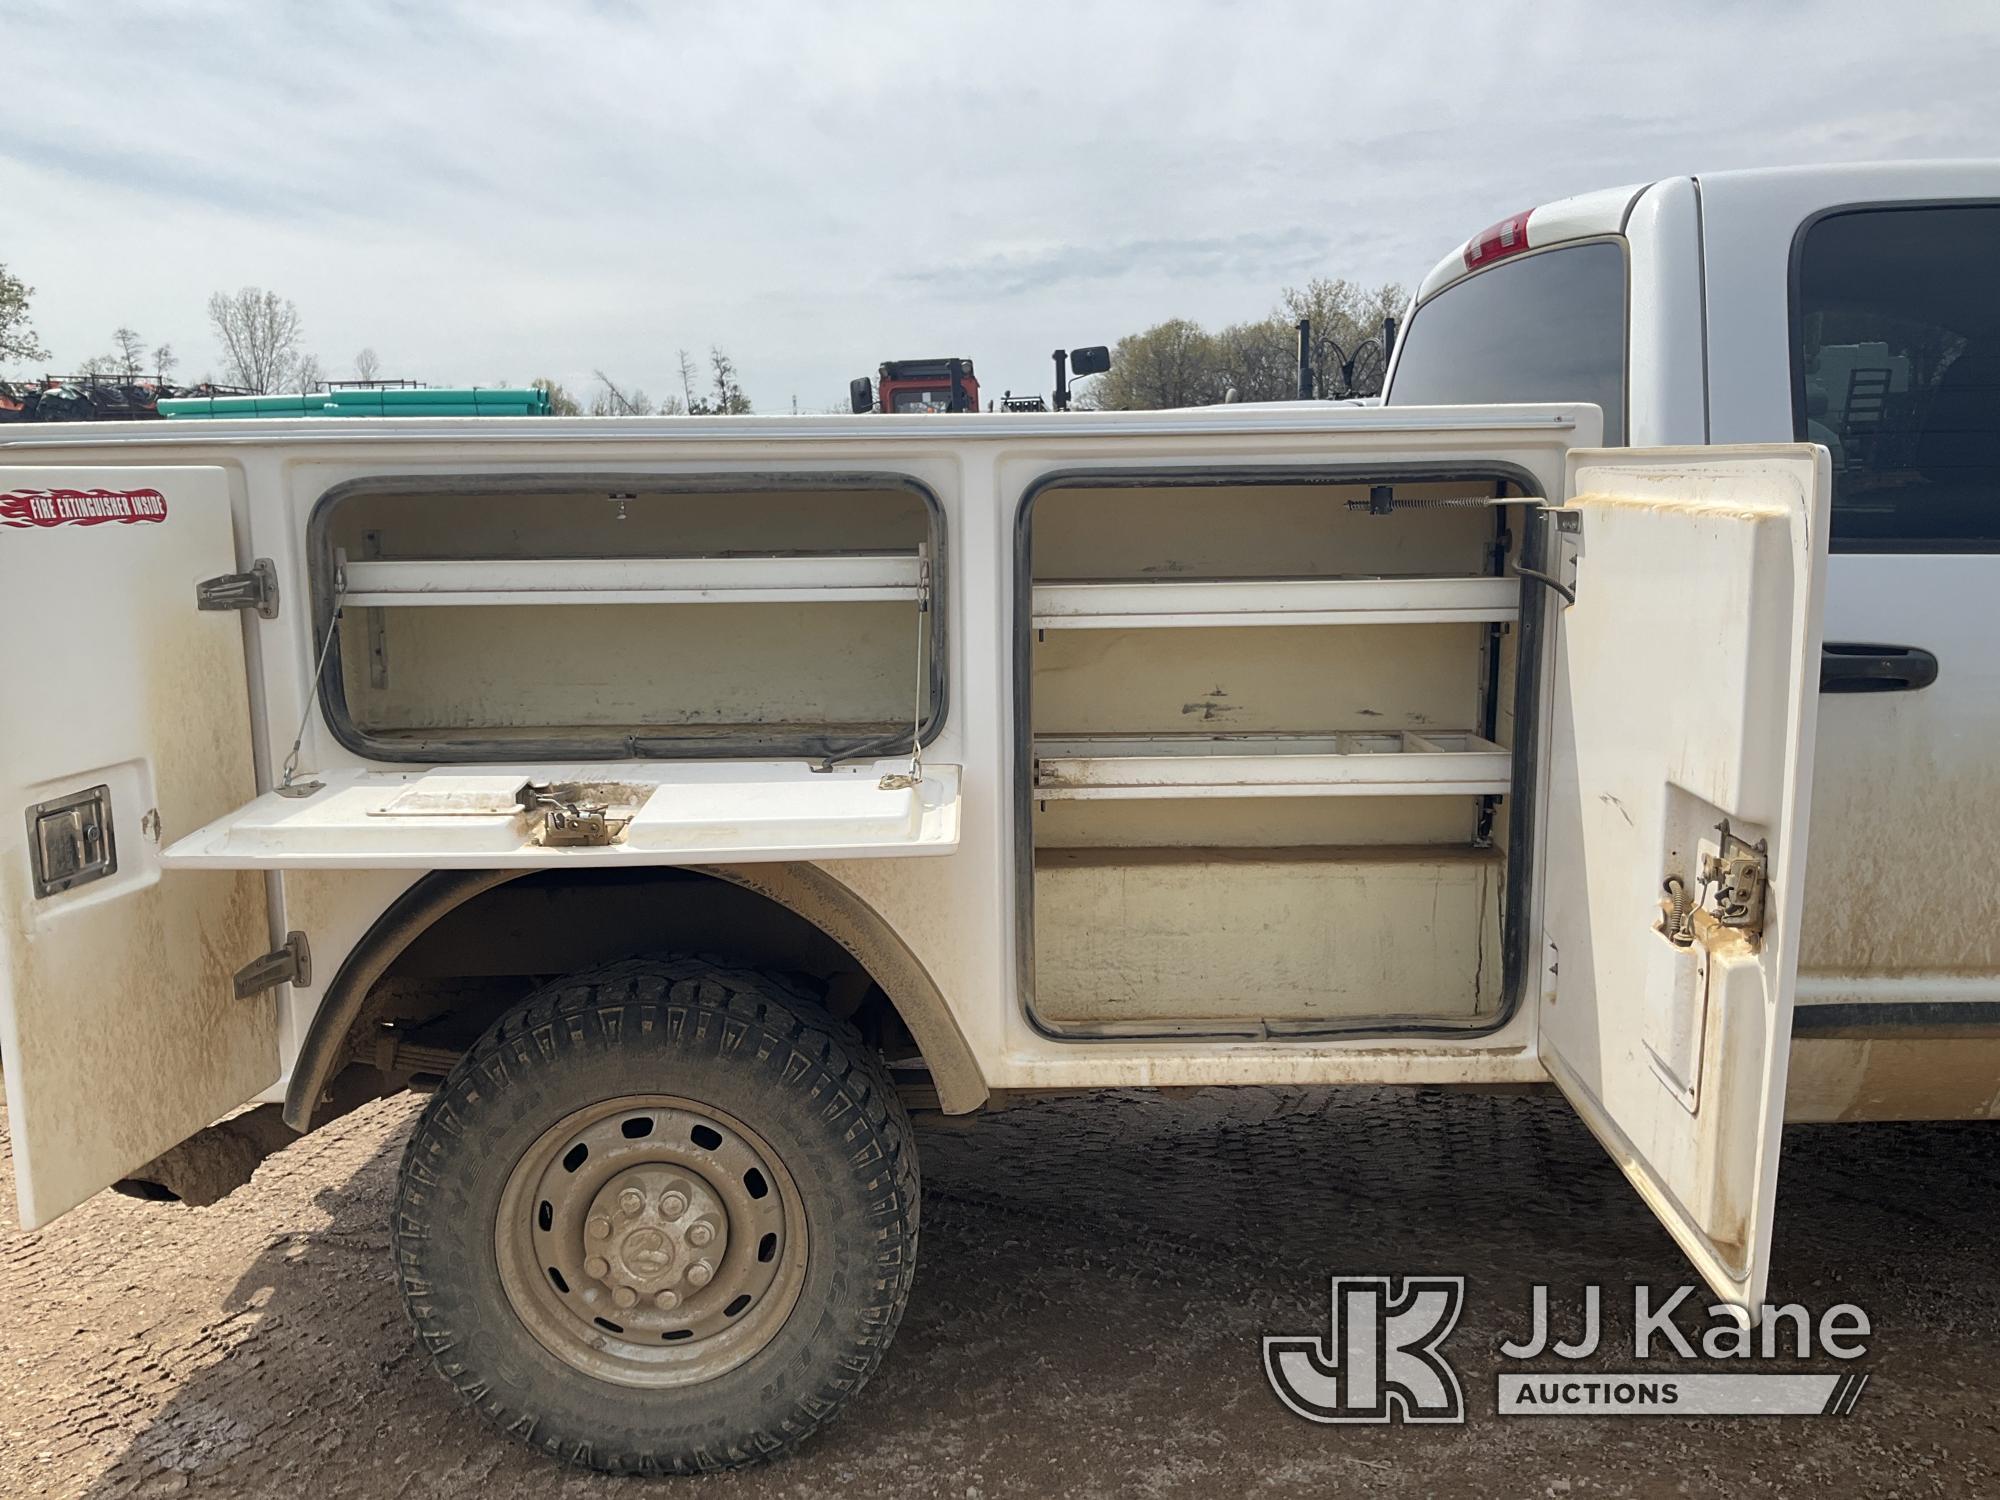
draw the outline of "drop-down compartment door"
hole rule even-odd
[[[531,869],[567,866],[645,866],[938,855],[954,852],[959,842],[959,767],[913,763],[905,758],[817,768],[805,761],[633,762],[444,767],[407,773],[347,769],[323,772],[289,789],[269,792],[177,840],[161,857],[168,867],[190,869]]]
[[[1768,1275],[1804,874],[1829,486],[1824,449],[1793,445],[1728,449],[1572,453],[1565,505],[1546,513],[1545,570],[1575,591],[1574,603],[1551,590],[1546,602],[1557,617],[1545,781],[1543,942],[1538,1044],[1546,1068],[1721,1299],[1754,1313]]]

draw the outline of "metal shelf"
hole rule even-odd
[[[1510,789],[1510,751],[1470,733],[1358,732],[1318,736],[1264,734],[1228,735],[1100,736],[1036,739],[1033,795],[1040,800],[1314,796],[1331,795],[1505,795]]]
[[[1250,626],[1483,622],[1515,621],[1519,612],[1519,581],[1513,578],[1467,577],[1351,577],[1277,579],[1093,581],[1036,584],[1033,591],[1033,624],[1037,629]]]
[[[923,594],[925,560],[919,551],[903,553],[692,557],[655,559],[341,560],[344,604],[352,606],[457,606],[667,603],[858,602],[916,600]]]

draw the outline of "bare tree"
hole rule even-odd
[[[324,388],[327,383],[324,372],[316,356],[307,354],[299,357],[293,367],[288,384],[301,393],[315,392]]]
[[[361,381],[373,383],[378,377],[381,366],[380,358],[372,347],[365,347],[355,355],[353,363],[355,375]]]
[[[33,360],[47,358],[49,352],[39,342],[29,321],[28,304],[35,290],[9,272],[4,265],[0,265],[0,362]]]
[[[302,327],[297,305],[273,292],[247,286],[233,295],[217,291],[209,299],[208,312],[212,327],[223,350],[227,377],[231,382],[256,393],[269,393],[297,380],[300,373]]]
[[[655,411],[654,402],[640,389],[624,390],[601,369],[593,370],[594,377],[599,383],[600,389],[592,398],[589,411],[592,416],[622,415],[652,415]]]
[[[682,389],[682,410],[693,411],[696,407],[694,384],[697,373],[697,367],[689,351],[683,347],[677,351],[678,373]]]
[[[752,409],[750,400],[738,381],[736,368],[728,356],[718,347],[711,346],[710,359],[713,378],[713,406],[718,413],[727,415],[748,414]]]
[[[1296,370],[1296,325],[1301,318],[1310,318],[1314,382],[1321,396],[1373,395],[1379,393],[1388,351],[1383,345],[1384,319],[1400,316],[1409,298],[1405,289],[1391,282],[1369,290],[1342,278],[1314,278],[1303,288],[1286,287],[1273,317],[1291,327]]]
[[[732,360],[718,347],[710,346],[711,389],[708,395],[690,399],[686,410],[695,415],[729,415],[746,414],[751,411],[751,403],[737,379],[737,372]],[[691,373],[687,367],[687,356],[682,351],[684,384],[690,380]]]
[[[178,357],[170,344],[163,343],[154,348],[153,359],[157,375],[162,382],[168,381],[178,364]]]
[[[113,362],[127,383],[136,381],[145,361],[146,347],[141,336],[129,326],[121,326],[114,331],[115,356]]]

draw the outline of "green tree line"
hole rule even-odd
[[[1217,404],[1230,399],[1245,402],[1291,400],[1297,397],[1297,322],[1310,318],[1322,396],[1378,393],[1382,366],[1379,342],[1384,318],[1400,317],[1409,298],[1405,288],[1390,282],[1369,290],[1344,279],[1315,278],[1301,287],[1285,287],[1274,310],[1263,318],[1211,330],[1190,319],[1173,318],[1117,341],[1110,370],[1078,390],[1077,405],[1103,410],[1136,410]],[[1341,354],[1354,357],[1353,390],[1340,389],[1336,365]]]

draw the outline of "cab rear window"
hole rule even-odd
[[[1622,243],[1604,239],[1540,251],[1496,265],[1449,287],[1418,308],[1407,327],[1386,405],[1426,405],[1588,401],[1603,409],[1605,444],[1622,445],[1626,429],[1626,261]]]

